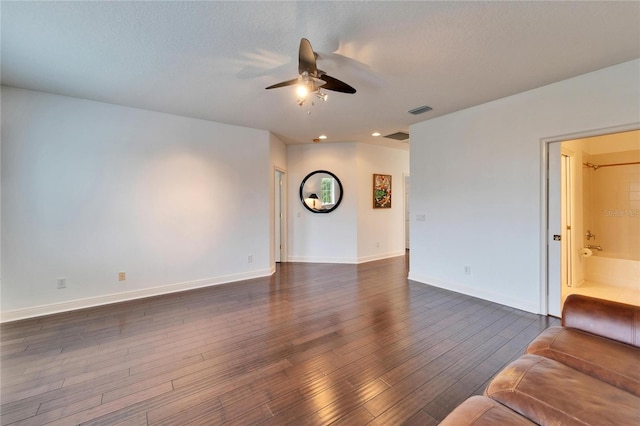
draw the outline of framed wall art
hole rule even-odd
[[[391,208],[392,202],[392,175],[377,174],[373,174],[373,208]]]

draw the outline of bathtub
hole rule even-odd
[[[640,261],[610,257],[603,253],[599,253],[589,257],[583,258],[585,267],[584,276],[585,281],[589,281],[601,283],[613,286],[636,289],[640,289]]]

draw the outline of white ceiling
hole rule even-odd
[[[408,125],[640,57],[640,2],[452,2],[106,2],[1,2],[2,84],[256,128],[270,130],[289,143],[307,143],[324,132],[329,142],[352,141],[386,144],[406,150],[408,144],[369,136],[374,129],[384,134],[410,130]],[[358,89],[355,95],[330,92],[327,103],[319,102],[310,109],[297,106],[294,87],[265,90],[266,86],[296,77],[298,48],[301,37],[307,37],[318,54],[318,67]],[[406,111],[427,104],[434,110],[415,117]]]

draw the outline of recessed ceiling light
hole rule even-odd
[[[381,133],[379,132],[374,132],[371,134],[373,137],[377,137],[381,135]]]
[[[328,138],[327,137],[326,135],[320,135],[319,138],[320,140],[324,140]]]

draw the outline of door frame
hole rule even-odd
[[[279,263],[286,262],[288,254],[287,240],[288,236],[287,227],[287,178],[286,171],[278,167],[274,167],[274,220],[273,224],[274,230],[273,241],[274,257],[273,259],[274,263]],[[278,178],[280,183],[278,186]]]
[[[573,287],[574,247],[577,247],[576,243],[575,222],[575,183],[573,177],[575,165],[575,152],[572,151],[561,145],[561,161],[564,168],[561,174],[561,183],[562,187],[561,192],[561,205],[565,209],[561,211],[562,223],[562,234],[561,247],[562,253],[561,270],[564,269],[562,276],[561,287]]]
[[[548,243],[549,209],[548,205],[549,189],[548,183],[549,177],[548,164],[549,145],[553,143],[558,143],[566,141],[604,135],[609,134],[635,130],[640,130],[640,122],[633,123],[603,128],[588,130],[567,134],[549,137],[541,139],[541,152],[540,211],[541,224],[540,225],[540,313],[543,315],[549,315],[549,301],[550,285],[549,274]],[[559,216],[561,212],[556,212]]]
[[[410,249],[410,200],[410,174],[406,173],[403,173],[403,186],[404,208],[404,215],[403,219],[404,225],[404,239],[405,251]],[[409,186],[409,193],[407,193],[407,186]]]

